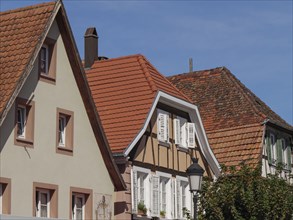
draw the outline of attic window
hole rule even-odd
[[[48,38],[46,38],[46,39],[40,50],[39,55],[39,72],[40,80],[43,81],[55,84],[56,72],[56,41],[52,39]]]

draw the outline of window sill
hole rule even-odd
[[[24,147],[28,147],[33,148],[33,140],[25,139],[26,138],[21,138],[17,137],[15,140],[15,145],[21,146]]]
[[[169,142],[165,142],[159,141],[159,145],[162,146],[166,147],[170,147],[170,143]]]
[[[175,145],[177,146],[177,150],[180,151],[187,153],[189,152],[189,149],[188,148],[181,145]]]
[[[56,81],[57,80],[53,77],[49,75],[43,74],[41,72],[40,77],[40,81],[46,82],[52,84],[54,84],[55,86]]]
[[[57,146],[56,151],[56,153],[62,154],[70,156],[73,156],[73,149],[71,148],[59,146]]]

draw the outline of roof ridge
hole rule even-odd
[[[182,77],[182,76],[187,78],[188,77],[192,77],[204,72],[212,72],[216,70],[218,70],[222,71],[222,70],[227,68],[224,66],[220,66],[222,67],[218,67],[207,69],[198,70],[191,72],[182,73],[168,76],[167,78],[175,77],[179,76]]]
[[[33,9],[44,7],[50,5],[57,4],[55,3],[61,0],[54,0],[52,1],[44,2],[39,4],[27,6],[19,8],[7,10],[2,12],[0,12],[0,15],[4,15],[13,13],[17,13]]]
[[[139,55],[138,57],[138,61],[147,80],[149,84],[151,89],[154,93],[157,92],[158,89],[153,79],[152,78],[152,77],[145,63],[147,61],[144,57],[143,55]]]

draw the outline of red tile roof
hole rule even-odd
[[[144,56],[140,55],[132,55],[123,57],[99,61],[95,62],[91,69],[86,70],[86,73],[91,91],[98,111],[111,149],[113,153],[122,153],[133,140],[142,128],[150,110],[155,97],[159,90],[186,101],[189,99],[174,86],[161,74],[156,70]]]
[[[190,73],[181,74],[168,77],[171,82],[191,99],[194,104],[198,106],[210,144],[220,164],[231,165],[237,165],[244,160],[252,159],[246,162],[250,164],[255,164],[260,161],[261,149],[261,143],[263,132],[263,124],[264,120],[268,119],[273,123],[290,130],[293,131],[293,127],[286,122],[279,116],[275,113],[263,102],[239,81],[229,70],[224,67],[220,67],[214,69],[197,71]]]
[[[45,27],[54,8],[56,2],[51,2],[3,12],[0,13],[0,40],[1,38],[0,47],[0,116],[1,116],[5,107],[15,88],[30,60],[36,46],[39,40],[40,35],[44,32]]]

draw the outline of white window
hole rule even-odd
[[[39,217],[50,217],[50,194],[49,190],[46,190],[40,189],[36,191],[36,216]]]
[[[184,217],[183,208],[185,208],[191,212],[192,210],[191,205],[192,207],[192,203],[191,198],[192,198],[191,194],[189,190],[188,180],[185,178],[181,177],[177,177],[176,184],[176,200],[177,208],[176,206],[177,212],[177,218],[182,218]]]
[[[149,176],[151,171],[147,169],[139,167],[134,167],[131,174],[132,174],[132,182],[131,186],[132,188],[132,212],[137,214],[138,210],[138,205],[139,203],[143,203],[148,210],[150,207],[150,192],[151,194],[150,185],[150,180]]]
[[[48,46],[44,44],[41,49],[40,56],[40,67],[41,73],[47,75],[48,73],[49,57],[49,48]]]
[[[66,120],[67,122],[66,116],[62,115],[59,115],[59,129],[58,136],[59,142],[59,146],[65,146],[65,139],[66,135],[65,137],[66,127]]]
[[[173,120],[174,130],[174,134],[175,144],[185,148],[189,147],[194,148],[195,146],[195,128],[194,123],[191,123],[187,122],[187,119],[177,116],[177,118]]]
[[[144,204],[145,204],[145,180],[147,175],[145,173],[139,172],[137,174],[138,195],[137,196],[139,204],[140,202]]]
[[[160,177],[160,211],[165,211],[166,213],[167,209],[167,185],[168,179],[163,177]]]
[[[151,210],[152,216],[163,216],[166,218],[171,218],[173,217],[172,206],[172,198],[171,179],[172,175],[164,172],[159,172],[157,171],[152,177],[152,208]]]
[[[1,182],[0,185],[0,213],[1,215],[3,211],[2,210],[2,205],[3,195],[3,191],[2,187],[3,189]]]
[[[277,160],[277,152],[276,143],[275,136],[274,134],[270,134],[270,147],[271,155],[272,163],[275,164]]]
[[[21,105],[20,104],[17,108],[17,137],[20,138],[25,138],[25,132],[26,116],[26,107]]]
[[[169,113],[165,111],[158,109],[157,124],[157,134],[158,140],[162,142],[169,143]]]
[[[72,195],[72,219],[75,220],[81,220],[85,219],[84,213],[85,205],[85,198],[84,194],[76,194],[76,193]]]

